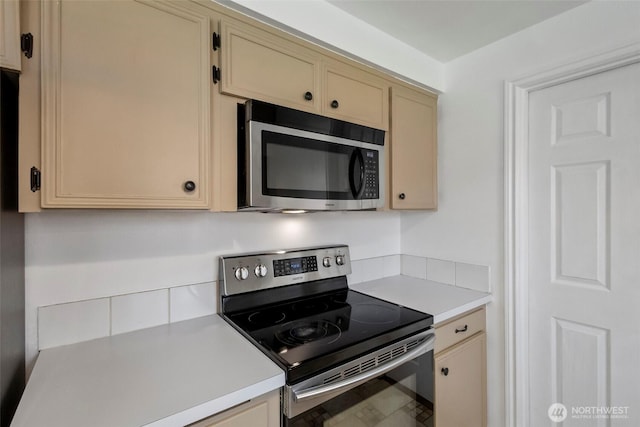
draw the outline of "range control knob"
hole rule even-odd
[[[330,267],[331,265],[331,258],[329,257],[324,257],[323,260],[323,266],[326,267]]]
[[[248,278],[249,274],[249,272],[247,268],[245,267],[238,267],[235,271],[235,273],[234,273],[237,280],[245,280]]]
[[[340,266],[344,265],[344,255],[337,255],[336,258],[336,264]]]
[[[268,271],[267,267],[263,264],[260,264],[256,266],[254,272],[257,277],[265,277]]]

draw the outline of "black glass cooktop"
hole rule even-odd
[[[432,316],[345,288],[331,292],[263,306],[232,313],[225,313],[228,320],[249,337],[268,355],[285,369],[287,374],[287,383],[291,384],[400,339],[428,328],[434,323]]]

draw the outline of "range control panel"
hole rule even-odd
[[[315,256],[311,256],[274,260],[273,264],[274,277],[278,277],[282,276],[313,272],[318,270],[317,257]]]
[[[351,271],[349,248],[345,245],[335,245],[317,248],[306,248],[224,256],[220,256],[219,269],[221,294],[225,296],[323,279],[349,275]]]

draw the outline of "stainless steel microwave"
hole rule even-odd
[[[238,107],[238,208],[265,211],[282,211],[363,210],[383,207],[385,194],[384,183],[384,147],[385,131],[254,100],[250,100]]]

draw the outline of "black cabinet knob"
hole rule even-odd
[[[445,376],[448,376],[449,370],[450,369],[446,367],[441,369],[441,373]]]
[[[406,198],[405,193],[400,193],[398,197],[400,198],[398,199],[404,200]]]
[[[313,94],[311,92],[307,91],[304,95],[304,99],[308,101],[312,100],[313,98]]]
[[[195,190],[196,188],[196,184],[192,181],[186,181],[184,185],[184,190],[187,192],[191,192]]]
[[[330,105],[331,105],[332,108],[337,109],[339,106],[339,102],[337,100],[333,100]]]

